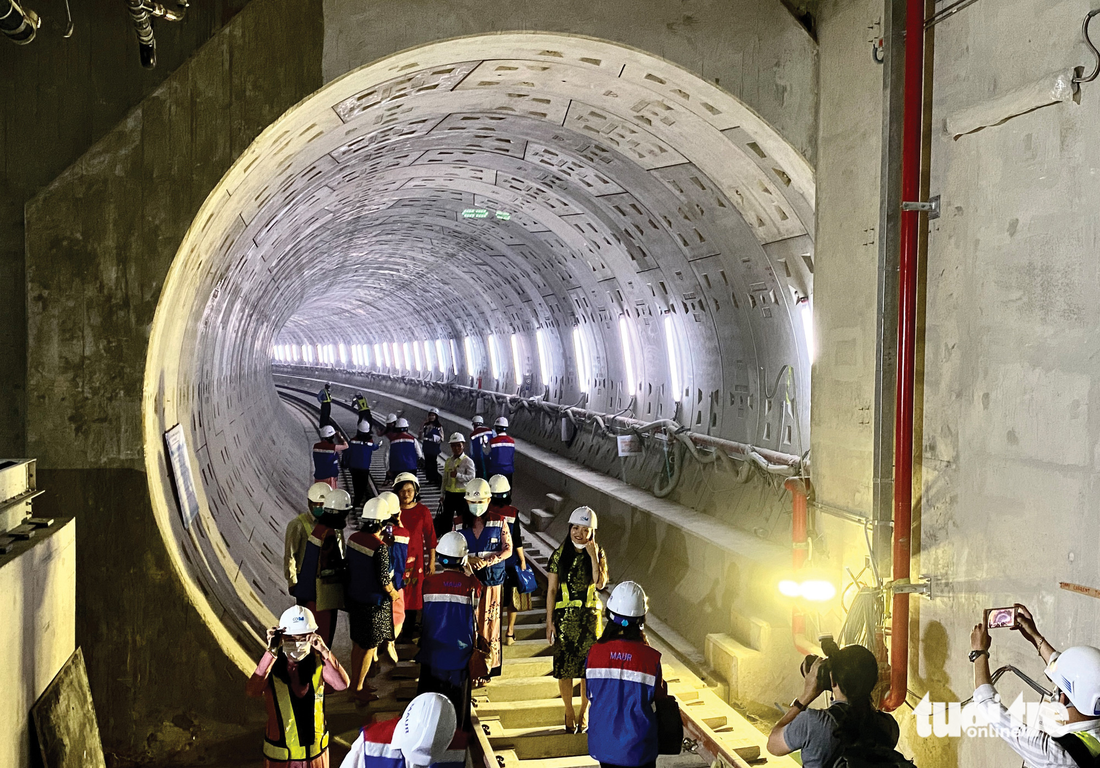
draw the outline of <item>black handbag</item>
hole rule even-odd
[[[679,755],[682,750],[684,733],[680,710],[677,700],[672,696],[655,699],[655,710],[657,726],[658,753],[662,755]]]

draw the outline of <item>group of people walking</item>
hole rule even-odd
[[[288,591],[296,602],[268,633],[268,648],[249,683],[250,694],[267,697],[269,718],[264,750],[267,765],[318,768],[329,765],[322,696],[326,690],[349,690],[356,703],[366,706],[378,697],[367,681],[368,670],[381,653],[397,663],[395,640],[402,635],[418,641],[418,695],[399,720],[365,726],[343,766],[363,768],[384,760],[389,768],[442,766],[463,761],[472,690],[502,673],[503,646],[514,643],[517,613],[530,609],[535,580],[524,555],[519,511],[511,502],[514,445],[502,416],[491,431],[475,416],[471,457],[460,432],[450,435],[451,456],[444,462],[439,480],[445,495],[435,517],[420,500],[420,482],[412,468],[400,464],[409,434],[406,420],[392,418],[388,467],[394,470],[392,490],[363,500],[353,474],[355,497],[338,486],[339,473],[318,472],[307,494],[308,508],[287,527],[285,562]],[[657,758],[653,700],[664,695],[659,654],[647,645],[643,629],[647,602],[641,588],[629,581],[616,587],[605,612],[598,593],[609,583],[607,555],[596,542],[597,513],[582,506],[570,515],[570,537],[550,557],[546,606],[547,640],[554,647],[553,674],[560,682],[566,732],[589,731],[590,753],[605,765],[651,766]],[[321,425],[322,440],[314,448],[315,470],[355,455],[356,445],[373,445],[368,412],[354,439],[341,440],[332,424]],[[347,611],[353,646],[350,675],[330,651],[340,611]],[[428,439],[417,456],[430,456],[426,443],[441,443],[442,429],[434,412],[420,431]],[[359,522],[345,542],[344,530],[352,513]],[[574,707],[573,691],[580,680],[580,707]],[[504,607],[509,613],[506,629],[501,619]]]

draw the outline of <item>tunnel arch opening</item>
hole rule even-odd
[[[520,354],[527,375],[538,381],[544,365],[552,397],[575,401],[585,386],[591,401],[621,409],[633,377],[638,417],[673,408],[715,435],[783,448],[783,432],[754,398],[788,365],[801,393],[809,390],[809,358],[798,302],[812,296],[813,172],[804,159],[752,110],[719,88],[651,54],[600,40],[544,33],[508,33],[451,40],[396,54],[338,78],[287,112],[261,134],[211,192],[185,237],[166,280],[151,331],[143,405],[146,466],[156,520],[192,600],[240,666],[286,598],[281,568],[283,526],[299,511],[309,479],[308,455],[274,390],[271,364],[275,346],[305,350],[341,344],[376,352],[439,341],[450,359],[440,379],[467,376],[464,340],[469,338],[478,371],[490,376],[490,334],[507,369]],[[185,436],[195,476],[199,515],[185,530],[173,494],[163,435],[178,422]],[[682,388],[672,404],[666,317],[674,324]],[[621,322],[631,324],[635,350],[629,361],[619,338]],[[808,441],[809,412],[791,415]],[[582,328],[589,355],[574,345],[573,329]]]

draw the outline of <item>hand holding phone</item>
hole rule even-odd
[[[1019,614],[1017,606],[987,609],[985,613],[986,626],[990,629],[1003,628],[1016,629],[1019,625]]]

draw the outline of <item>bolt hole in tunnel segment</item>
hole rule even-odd
[[[698,431],[800,455],[808,428],[809,361],[799,304],[812,296],[814,179],[811,167],[782,137],[736,98],[671,63],[640,51],[593,39],[536,32],[454,39],[396,54],[336,79],[283,115],[259,136],[212,191],[186,234],[167,278],[151,332],[144,389],[143,436],[150,489],[157,522],[192,600],[242,669],[274,615],[288,603],[282,573],[282,529],[300,509],[309,480],[308,451],[300,425],[279,401],[272,379],[272,362],[396,370],[501,388],[530,386],[559,402],[577,402],[584,393],[593,409],[631,409],[638,419],[678,418]],[[163,434],[179,423],[195,478],[198,516],[185,528],[176,504]],[[802,408],[763,408],[773,378],[789,364]]]

